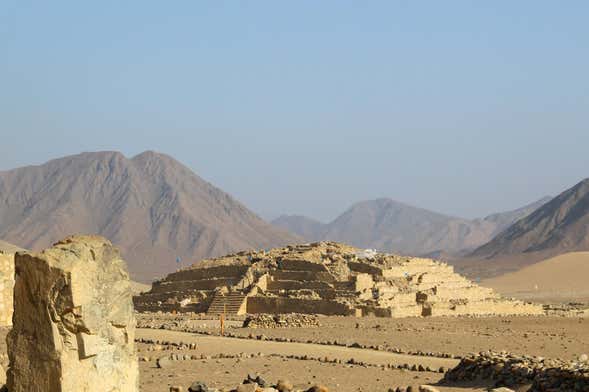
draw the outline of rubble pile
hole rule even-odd
[[[479,379],[493,380],[496,387],[513,387],[532,384],[528,392],[540,392],[561,390],[566,391],[589,391],[589,364],[586,360],[569,362],[556,359],[547,359],[540,357],[493,352],[489,351],[466,357],[453,369],[446,373],[444,380],[452,382],[461,381],[471,381]]]
[[[278,314],[274,315],[266,314],[262,314],[248,315],[243,322],[243,327],[248,328],[291,328],[318,327],[320,324],[317,316],[310,314],[299,314],[293,313],[291,314]]]

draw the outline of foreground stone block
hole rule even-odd
[[[0,326],[8,326],[12,325],[13,301],[14,273],[14,254],[5,254],[0,252]]]
[[[7,376],[8,391],[15,392],[138,392],[138,365],[134,347],[135,319],[134,319],[130,285],[125,263],[110,242],[101,237],[89,236],[73,236],[65,239],[39,254],[20,253],[14,258],[16,270],[13,327],[7,338],[10,363]]]

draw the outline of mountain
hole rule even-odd
[[[316,220],[300,215],[281,215],[281,216],[271,221],[272,224],[278,227],[282,228],[303,238],[309,241],[316,241],[321,240],[326,226],[325,224]]]
[[[507,228],[520,219],[527,216],[551,200],[551,197],[544,197],[537,201],[515,210],[492,214],[480,220],[493,223],[496,227],[495,230],[492,234],[493,237]],[[480,219],[475,219],[476,223]]]
[[[70,234],[77,233],[99,234],[108,238],[119,247],[128,263],[131,275],[135,280],[149,281],[178,267],[177,258],[185,265],[204,257],[218,256],[238,250],[278,246],[297,241],[296,237],[267,223],[230,196],[197,176],[189,169],[167,155],[147,151],[129,159],[117,152],[92,152],[56,159],[39,166],[31,166],[0,172],[0,238],[34,250],[39,250]]]
[[[0,240],[0,252],[9,253],[15,253],[19,251],[24,251],[24,249],[10,243]]]
[[[386,198],[376,200],[364,201],[355,204],[332,222],[324,224],[303,216],[282,216],[271,223],[293,232],[310,241],[321,240],[329,240],[345,242],[358,247],[371,248],[405,254],[441,257],[459,254],[473,249],[489,240],[517,220],[527,215],[550,199],[544,198],[536,202],[516,210],[490,215],[484,218],[470,220],[450,216],[415,207]]]
[[[571,188],[565,191],[526,217],[517,221],[490,241],[476,249],[468,257],[477,258],[498,258],[516,254],[549,252],[555,254],[576,251],[589,250],[589,179],[585,179]]]

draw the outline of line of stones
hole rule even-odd
[[[269,337],[265,335],[255,335],[251,333],[247,336],[230,332],[226,332],[223,336],[231,338],[255,340],[281,342],[288,342],[334,346],[353,348],[368,349],[376,351],[388,352],[400,354],[449,359],[461,359],[462,356],[449,353],[435,352],[424,352],[420,350],[414,351],[397,348],[371,345],[364,345],[356,342],[352,343],[348,343],[338,342],[337,340],[331,341],[300,340],[282,337]],[[180,332],[192,333],[201,335],[214,336],[221,336],[219,332],[204,331],[196,329],[184,328],[179,328],[177,329],[168,329]],[[162,329],[161,328],[146,326],[141,326],[141,328]]]
[[[417,365],[416,364],[410,365],[406,363],[397,365],[391,364],[386,364],[377,365],[351,359],[347,361],[326,356],[322,357],[315,357],[307,355],[284,355],[275,353],[266,355],[260,352],[252,354],[243,353],[235,354],[224,354],[222,353],[213,355],[181,354],[171,354],[168,356],[156,358],[158,365],[162,359],[174,361],[199,360],[234,359],[264,357],[264,356],[284,359],[303,360],[316,361],[324,363],[340,364],[345,365],[353,365],[385,369],[401,369],[420,372],[428,372],[445,373],[448,369],[441,367],[434,369],[429,366]],[[183,350],[196,348],[196,344],[189,344],[142,338],[138,338],[134,341],[147,344],[154,344],[162,346],[163,350],[171,350],[167,346]],[[152,357],[139,357],[139,361],[144,362],[153,361]]]

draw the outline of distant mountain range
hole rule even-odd
[[[189,169],[167,155],[147,151],[129,159],[117,152],[84,153],[53,160],[42,165],[24,167],[0,173],[0,249],[18,250],[10,242],[27,249],[39,250],[68,235],[76,233],[101,234],[121,248],[134,280],[148,281],[200,259],[252,248],[265,248],[306,241],[331,240],[345,242],[355,246],[402,254],[445,258],[472,275],[481,276],[497,275],[560,253],[589,250],[589,179],[583,181],[553,199],[545,198],[519,209],[472,220],[444,215],[385,198],[357,203],[327,225],[303,216],[282,216],[269,224],[226,193],[200,178]]]
[[[571,188],[565,191],[524,218],[516,222],[489,242],[479,247],[468,256],[475,258],[496,258],[510,255],[526,253],[550,251],[555,254],[564,252],[589,250],[589,179],[585,179]]]
[[[54,160],[39,166],[28,166],[0,173],[0,239],[34,250],[39,250],[70,234],[76,233],[101,234],[120,247],[134,279],[147,281],[205,257],[216,256],[244,249],[272,247],[301,241],[297,237],[264,221],[233,198],[196,175],[188,168],[166,155],[148,151],[129,159],[117,152],[103,152],[85,153]]]
[[[300,215],[282,216],[272,221],[273,224],[290,231],[310,241],[329,240],[345,242],[355,246],[397,253],[438,257],[446,254],[453,256],[466,253],[485,243],[518,220],[526,216],[551,199],[547,197],[516,210],[490,215],[484,218],[470,220],[449,216],[415,207],[389,199],[380,199],[356,203],[328,225]]]

